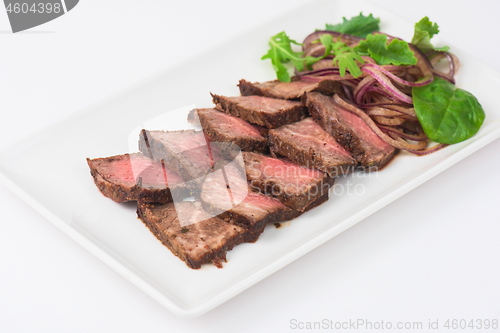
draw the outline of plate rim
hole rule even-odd
[[[493,128],[482,137],[473,141],[456,151],[444,160],[438,163],[401,186],[391,191],[368,205],[358,212],[348,217],[322,234],[307,241],[285,255],[255,272],[219,294],[197,305],[190,307],[183,307],[177,304],[164,295],[143,279],[114,258],[71,225],[65,222],[24,190],[21,186],[11,179],[0,169],[0,182],[63,232],[158,302],[174,314],[186,318],[194,318],[209,311],[277,271],[331,239],[404,195],[500,137],[500,123],[490,124]],[[84,107],[41,128],[2,149],[0,153],[0,161],[8,151],[62,124],[74,121],[80,116],[105,103],[126,94],[137,87],[150,82],[172,68],[165,68],[101,99]],[[371,5],[379,7],[395,16],[400,17],[389,9],[371,3]],[[454,48],[473,58],[470,54],[458,48]],[[490,67],[482,62],[478,61],[485,69]],[[300,6],[292,11],[295,12],[306,6]],[[269,22],[265,22],[258,27],[263,26]],[[497,73],[494,69],[490,71]]]

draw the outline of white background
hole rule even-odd
[[[500,179],[497,169],[500,164],[500,141],[497,140],[323,245],[210,312],[196,319],[178,319],[68,237],[4,187],[0,185],[0,332],[292,332],[290,321],[350,320],[367,319],[373,322],[422,321],[427,328],[428,319],[439,320],[441,328],[446,319],[500,319]],[[0,149],[45,126],[165,68],[173,66],[203,50],[228,40],[308,2],[299,0],[278,1],[258,0],[241,2],[229,1],[108,1],[82,0],[71,12],[53,21],[25,32],[12,35],[5,10],[0,9]],[[500,1],[392,1],[372,0],[414,23],[426,15],[441,26],[440,37],[499,71],[498,20]]]

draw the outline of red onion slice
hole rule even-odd
[[[383,132],[382,131],[367,114],[353,105],[343,100],[337,93],[334,97],[334,101],[343,108],[355,114],[361,118],[377,135],[389,144],[396,148],[415,151],[416,150],[422,150],[426,148],[427,143],[424,141],[422,141],[417,144],[410,144],[400,138],[400,140],[394,139]]]
[[[414,141],[425,141],[429,138],[424,134],[426,133],[421,132],[420,134],[416,135],[405,133],[401,130],[393,127],[381,125],[378,127],[383,130],[383,131],[395,133],[401,137]]]
[[[385,89],[391,93],[395,99],[399,100],[405,103],[412,104],[413,102],[413,98],[403,93],[393,85],[391,81],[384,74],[378,70],[367,66],[361,70],[369,74],[382,85]]]
[[[422,156],[430,154],[440,150],[448,146],[448,144],[444,144],[440,143],[426,149],[420,150],[409,150],[407,151],[418,156]]]
[[[418,82],[411,82],[403,79],[395,75],[388,70],[387,71],[384,67],[377,65],[368,63],[361,66],[361,70],[363,71],[363,69],[370,67],[375,69],[379,71],[387,76],[391,79],[404,85],[413,87],[417,87],[424,86],[432,82],[433,81],[433,77],[427,78]],[[393,66],[396,67],[400,67],[397,69],[401,70],[401,67],[397,66]]]

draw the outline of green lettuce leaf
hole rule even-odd
[[[260,59],[270,59],[279,80],[285,82],[290,82],[291,78],[287,68],[284,64],[291,61],[300,72],[304,69],[304,64],[309,69],[311,65],[319,60],[319,58],[309,56],[307,57],[302,57],[303,52],[296,52],[292,50],[292,44],[301,45],[287,36],[285,32],[280,32],[270,38],[269,43],[270,48],[266,54]]]
[[[383,34],[377,34],[375,35],[368,35],[366,39],[361,41],[354,49],[359,55],[368,55],[380,65],[387,65],[391,64],[398,65],[415,65],[418,61],[410,49],[407,42],[395,38],[388,46],[387,43],[387,35]]]
[[[334,31],[346,34],[357,36],[363,38],[370,34],[374,31],[378,31],[380,29],[379,26],[380,18],[374,18],[371,13],[368,17],[361,14],[352,18],[348,20],[343,16],[343,23],[333,25],[331,24],[326,24],[326,30]]]
[[[436,48],[432,45],[430,41],[433,36],[439,33],[439,28],[437,24],[431,22],[427,16],[416,23],[414,29],[414,35],[411,42],[413,44],[420,49],[423,53],[434,50],[439,51],[448,51],[450,47],[446,46],[440,48]]]
[[[362,73],[356,61],[359,61],[362,65],[364,62],[360,55],[355,52],[353,48],[346,46],[346,44],[339,41],[335,42],[333,40],[333,36],[325,34],[320,36],[320,41],[325,47],[325,56],[330,54],[332,51],[335,56],[333,60],[333,65],[338,64],[341,77],[345,77],[346,69],[348,69],[351,75],[355,77],[359,77]]]
[[[439,33],[439,26],[435,23],[430,22],[429,18],[427,16],[423,18],[420,21],[415,24],[415,28],[423,32],[427,32],[428,33],[430,38]]]

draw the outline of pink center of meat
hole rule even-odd
[[[233,116],[217,111],[213,111],[210,115],[213,121],[217,122],[218,130],[228,133],[236,133],[243,136],[246,136],[263,138],[255,127],[246,121],[237,117]]]
[[[299,102],[258,96],[242,96],[240,97],[233,97],[232,100],[237,103],[244,108],[261,111],[269,113],[273,113],[281,111],[287,109],[303,105]]]
[[[321,171],[300,166],[297,165],[285,158],[273,158],[263,157],[260,166],[261,171],[267,179],[274,179],[278,182],[285,182],[298,185],[309,184],[313,180],[322,179],[324,175]]]
[[[268,196],[252,192],[249,191],[248,194],[244,200],[243,203],[249,205],[257,207],[263,210],[270,210],[274,208],[284,209],[288,208],[278,200]]]
[[[318,124],[311,118],[307,118],[302,121],[286,125],[278,129],[282,131],[282,133],[291,138],[292,137],[297,140],[301,140],[302,146],[305,147],[310,147],[319,154],[326,155],[338,155],[351,158],[350,153],[345,150],[341,145],[337,143],[333,137],[331,136]]]
[[[360,138],[362,138],[368,142],[371,142],[372,144],[387,150],[392,150],[393,148],[376,134],[361,118],[354,114],[346,110],[345,110],[338,106],[337,110],[342,118],[343,117],[347,123],[352,127],[350,128],[356,129]]]
[[[167,168],[163,169],[161,164],[143,157],[137,158],[133,156],[131,158],[123,159],[115,161],[108,167],[100,171],[106,180],[120,182],[129,185],[133,185],[137,183],[140,176],[143,186],[155,186],[163,187],[180,183],[183,181],[179,175],[173,171]]]

